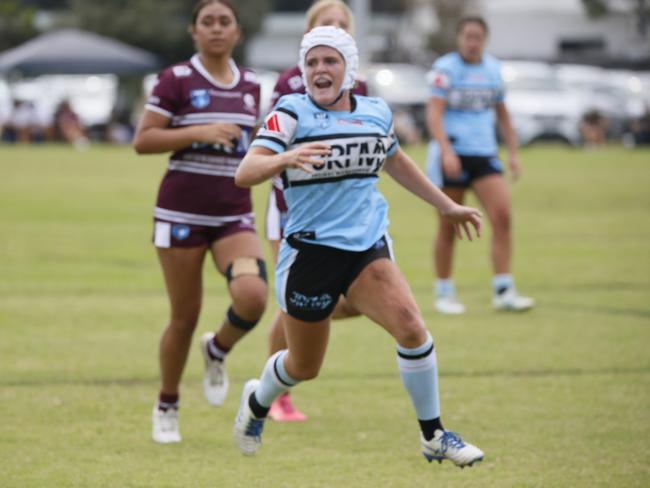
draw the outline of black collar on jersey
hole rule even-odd
[[[350,91],[349,93],[351,106],[350,113],[352,113],[356,110],[357,106],[357,102],[356,98],[352,92]],[[318,104],[311,96],[312,95],[308,95],[309,100],[317,107],[322,110],[327,111],[331,110]],[[336,103],[340,98],[343,95],[344,91],[343,91],[330,105],[332,105]]]

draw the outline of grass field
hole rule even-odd
[[[258,374],[266,358],[266,331],[275,305],[272,301],[262,323],[228,360],[232,392],[221,410],[209,407],[202,397],[200,353],[194,347],[184,377],[181,425],[184,442],[164,447],[150,441],[150,413],[158,388],[157,343],[167,315],[166,295],[150,238],[152,208],[165,157],[137,157],[127,148],[97,147],[81,154],[65,147],[0,148],[0,487],[263,487],[416,487],[423,486],[528,487],[650,487],[650,152],[611,148],[593,153],[551,146],[522,150],[525,178],[513,188],[516,244],[515,270],[520,290],[537,298],[538,308],[525,315],[501,315],[490,310],[489,231],[479,243],[461,243],[457,252],[456,284],[470,312],[457,319],[433,314],[429,248],[436,221],[431,210],[384,177],[381,185],[391,205],[391,229],[398,262],[411,284],[438,348],[444,423],[484,449],[487,459],[476,468],[460,470],[447,463],[429,465],[419,453],[418,432],[411,407],[399,381],[392,339],[365,319],[336,323],[321,377],[296,389],[295,400],[311,419],[300,425],[267,424],[263,448],[255,459],[241,457],[231,440],[231,427],[243,381]],[[206,298],[198,334],[216,327],[228,303],[223,279],[206,266]],[[262,215],[267,186],[255,189],[256,213]],[[411,148],[412,154],[421,162],[424,148]]]

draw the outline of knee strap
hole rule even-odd
[[[240,257],[235,259],[232,263],[230,263],[226,269],[226,278],[229,284],[234,279],[240,276],[247,275],[255,275],[260,277],[265,282],[267,282],[267,275],[265,262],[262,259],[253,257]]]
[[[251,321],[243,319],[236,314],[233,309],[232,304],[227,311],[226,317],[230,324],[237,328],[242,330],[249,331],[255,327],[259,321],[259,319]]]

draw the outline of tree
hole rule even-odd
[[[28,40],[36,34],[33,24],[33,18],[36,12],[34,8],[24,6],[17,0],[0,0],[0,52],[10,48]]]
[[[474,2],[471,0],[434,0],[434,7],[438,18],[439,28],[437,32],[431,36],[429,44],[437,53],[443,54],[452,51],[456,49],[456,31],[458,23],[462,17],[466,14],[468,9]]]
[[[650,3],[646,0],[628,0],[631,5],[636,3],[635,14],[637,18],[637,28],[640,35],[644,38],[648,35],[648,25],[650,22]],[[596,18],[602,17],[610,14],[609,3],[610,0],[582,0],[582,3],[586,10],[589,16]]]
[[[118,39],[131,45],[145,49],[158,54],[165,63],[172,63],[189,57],[195,51],[188,30],[191,20],[191,12],[196,0],[180,0],[165,2],[158,0],[113,0],[109,2],[89,2],[85,0],[71,0],[71,5],[73,22],[80,28]],[[243,38],[234,56],[241,61],[243,54],[243,45],[247,38],[259,30],[262,21],[268,10],[268,0],[238,0],[235,5],[242,26]]]

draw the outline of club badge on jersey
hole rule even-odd
[[[330,125],[330,118],[328,113],[326,112],[317,112],[313,114],[318,123],[319,128],[324,129],[328,128]]]
[[[191,90],[190,95],[191,103],[194,108],[201,109],[205,108],[209,105],[210,101],[210,97],[209,93],[207,89],[194,89],[196,90]]]

